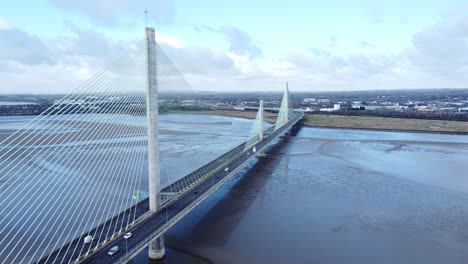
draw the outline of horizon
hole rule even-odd
[[[438,91],[449,90],[451,91],[456,90],[462,91],[464,90],[468,91],[468,87],[463,88],[415,88],[387,89],[380,89],[358,90],[339,90],[333,91],[317,90],[313,91],[297,90],[292,90],[288,91],[292,94],[299,93],[309,93],[313,94],[318,93],[348,93],[371,92],[397,92],[401,91],[408,92]],[[194,91],[189,91],[181,92],[182,94],[201,93],[212,94],[216,93],[223,94],[231,93],[232,94],[244,94],[267,93],[274,93],[281,94],[285,91],[277,90],[251,91],[235,91],[237,90],[229,91],[219,91],[199,90]],[[18,96],[33,95],[42,96],[49,95],[58,96],[70,94],[76,94],[74,93],[59,92],[55,93],[1,93],[0,91],[0,96]],[[160,93],[164,94],[165,93],[170,94],[174,91],[163,91]],[[90,94],[97,94],[103,92],[90,92]]]
[[[156,38],[164,51],[194,90],[213,92],[243,92],[254,89],[259,92],[282,91],[285,80],[290,80],[292,90],[298,92],[333,92],[385,90],[432,89],[465,89],[468,84],[468,46],[465,40],[468,34],[464,27],[468,22],[468,15],[463,12],[468,6],[468,1],[451,0],[440,3],[408,3],[401,1],[387,1],[377,4],[362,0],[351,3],[341,3],[335,0],[324,3],[313,3],[303,0],[290,1],[287,5],[268,1],[249,2],[245,0],[227,3],[200,1],[194,6],[171,0],[101,1],[38,0],[26,4],[11,2],[0,4],[0,62],[0,93],[43,94],[67,93],[66,87],[77,87],[113,60],[127,51],[131,43],[144,37],[144,9],[148,9],[148,25],[156,25]]]

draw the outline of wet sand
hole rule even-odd
[[[296,137],[289,138],[287,143],[272,150],[270,154],[230,181],[166,233],[167,247],[178,249],[214,263],[391,263],[468,264],[468,229],[465,222],[468,217],[468,179],[465,174],[468,157],[468,139],[462,136],[448,135],[303,128]],[[179,263],[169,255],[163,263]],[[147,263],[144,252],[137,263]]]
[[[141,193],[147,193],[147,143],[145,126],[146,118],[142,116],[130,116],[99,114],[100,122],[93,122],[96,116],[55,116],[44,125],[37,133],[33,143],[27,142],[28,133],[15,137],[9,146],[0,152],[3,171],[0,192],[3,204],[0,218],[8,219],[0,227],[8,231],[8,235],[4,233],[0,243],[6,252],[12,252],[34,259],[40,256],[33,256],[29,249],[37,249],[39,254],[52,250],[53,246],[74,238],[125,209],[131,207],[137,202],[132,195],[137,190]],[[161,122],[160,131],[160,146],[161,184],[164,187],[244,141],[253,123],[249,120],[201,115],[182,115],[171,114],[160,116],[160,121],[166,120],[171,122]],[[16,129],[22,128],[35,117],[1,117],[0,122],[0,131],[6,136]],[[13,248],[15,244],[9,243],[14,238],[25,245],[21,248]],[[50,196],[54,195],[61,198],[44,200],[33,197]],[[21,212],[31,212],[35,214],[26,221]],[[33,233],[32,237],[37,239],[25,241],[31,236],[22,236],[26,230]],[[44,201],[51,205],[49,210],[40,210]],[[66,118],[66,122],[58,122],[62,118]],[[122,184],[131,180],[134,184]],[[214,126],[207,124],[222,123]]]

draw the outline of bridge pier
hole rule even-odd
[[[160,237],[156,238],[149,243],[148,248],[148,257],[155,260],[162,259],[165,255],[165,253],[164,238],[162,234]]]
[[[148,175],[149,179],[149,202],[150,212],[155,213],[161,208],[160,164],[158,126],[158,85],[157,72],[158,74],[157,64],[155,32],[154,28],[148,28],[147,26],[146,31],[147,55],[147,71],[148,76],[147,85],[147,100],[146,104],[147,110],[148,138],[148,167],[149,171]],[[163,234],[161,236],[151,241],[148,246],[148,257],[151,259],[159,259],[163,258],[165,254],[164,241]]]

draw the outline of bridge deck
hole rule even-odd
[[[264,139],[246,149],[246,141],[216,159],[201,167],[162,190],[162,193],[174,193],[173,197],[164,195],[161,209],[155,214],[149,215],[149,198],[140,201],[136,207],[129,208],[113,218],[108,220],[89,232],[97,238],[112,230],[117,230],[113,239],[99,243],[96,238],[92,243],[84,245],[83,241],[88,232],[73,240],[51,254],[42,258],[38,263],[67,263],[77,260],[84,263],[98,262],[103,263],[112,263],[124,260],[127,256],[126,247],[130,255],[136,253],[148,242],[158,234],[166,230],[181,218],[184,211],[188,211],[202,201],[209,191],[213,192],[247,163],[279,136],[295,124],[303,117],[303,113],[295,113],[291,120],[276,131],[271,127],[264,132]],[[121,250],[113,256],[107,256],[108,249],[115,245],[119,245]],[[133,236],[128,241],[123,239],[124,232],[132,232]],[[128,219],[133,217],[137,215],[130,226],[124,226]],[[251,150],[255,147],[259,151],[255,153]],[[224,168],[229,168],[227,173]]]

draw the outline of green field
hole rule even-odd
[[[468,122],[437,120],[410,119],[400,118],[367,117],[359,116],[320,115],[307,114],[304,121],[304,125],[308,126],[317,127],[345,128],[362,129],[393,130],[426,131],[431,132],[460,133],[468,133]]]

